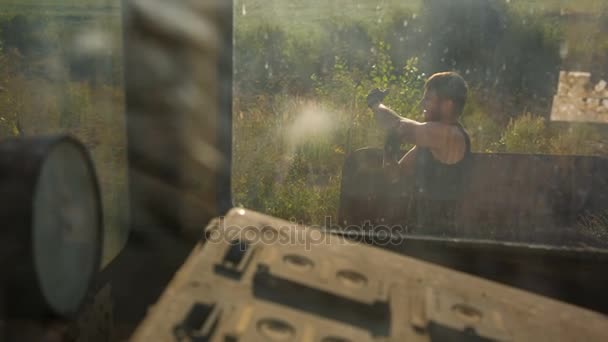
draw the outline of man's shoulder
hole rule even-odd
[[[464,137],[467,133],[462,126],[458,124],[454,124],[439,122],[428,122],[424,124],[429,128],[447,135],[451,135],[460,137]]]

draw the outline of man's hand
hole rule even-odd
[[[384,98],[388,95],[389,91],[387,90],[381,90],[377,88],[371,90],[368,95],[366,101],[367,99],[367,103],[368,107],[372,108],[372,109],[380,104]]]

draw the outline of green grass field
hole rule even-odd
[[[236,14],[242,16],[241,21],[246,22],[253,20],[271,20],[296,24],[314,23],[336,18],[362,20],[371,22],[376,21],[384,15],[399,10],[417,11],[422,0],[294,0],[234,0]],[[25,11],[50,11],[54,12],[73,11],[83,11],[99,9],[119,9],[121,5],[121,0],[0,0],[0,7],[4,12],[8,10]],[[607,6],[607,2],[602,0],[503,0],[521,12],[548,12],[581,13],[591,14],[598,13]]]
[[[235,17],[238,24],[245,26],[262,21],[295,27],[309,28],[330,20],[362,21],[368,23],[382,21],[384,16],[403,10],[415,13],[418,9],[422,0],[294,0],[234,0]],[[0,13],[5,14],[20,14],[39,13],[65,15],[89,15],[95,13],[109,13],[120,14],[121,0],[0,0]],[[604,0],[503,0],[520,12],[536,13],[589,14],[599,14],[606,10],[608,3]]]
[[[81,16],[85,17],[103,15],[121,15],[121,0],[43,0],[39,1],[35,0],[0,0],[0,15],[8,16],[19,14],[27,15],[32,14],[37,15],[41,14],[46,15],[73,16]]]
[[[245,27],[262,22],[276,24],[280,26],[301,29],[320,28],[323,23],[331,21],[360,21],[370,24],[383,20],[383,17],[399,10],[417,11],[421,0],[333,0],[329,1],[311,0],[235,0],[234,6],[235,12],[235,24],[239,27]]]
[[[279,27],[287,32],[312,36],[325,36],[326,25],[333,22],[361,22],[372,31],[376,28],[382,29],[382,23],[390,20],[395,13],[406,11],[416,16],[420,10],[421,0],[333,0],[329,1],[313,0],[235,0],[234,11],[236,31],[247,32],[253,28],[266,25]],[[543,17],[548,19],[546,23],[554,23],[564,40],[563,68],[570,70],[585,70],[594,72],[598,57],[591,52],[608,46],[608,34],[606,30],[608,19],[608,0],[499,0],[503,1],[515,11],[528,18]],[[471,0],[452,0],[456,2],[471,2]]]
[[[415,13],[419,8],[422,0],[283,0],[235,0],[235,16],[239,24],[248,24],[255,21],[265,21],[279,24],[302,25],[314,25],[332,19],[362,21],[372,23],[381,20],[383,16],[402,10],[410,11]],[[599,14],[608,7],[608,2],[602,0],[502,0],[518,11],[531,13],[594,14]],[[463,2],[468,0],[453,0]]]
[[[578,13],[579,14],[597,14],[601,13],[601,10],[606,9],[608,4],[605,0],[504,0],[518,10],[524,12],[529,12],[544,13],[548,12],[568,14]]]
[[[235,203],[284,218],[293,218],[306,223],[323,224],[325,216],[335,216],[338,204],[341,165],[347,152],[363,146],[381,146],[382,141],[364,101],[365,92],[377,84],[388,83],[394,73],[383,61],[390,59],[384,52],[377,57],[378,68],[365,74],[331,64],[332,69],[309,87],[288,92],[293,77],[309,80],[318,70],[305,67],[317,63],[325,49],[344,57],[356,52],[356,42],[348,41],[343,50],[331,50],[333,42],[328,40],[330,24],[360,22],[370,36],[380,30],[392,30],[386,25],[395,16],[399,12],[420,15],[421,0],[235,0],[234,12],[237,37],[245,32],[252,41],[236,40],[245,56],[235,55],[237,69],[249,66],[248,73],[236,73],[236,84],[249,79],[252,93],[237,92],[235,99],[235,140],[233,166]],[[33,134],[50,128],[62,130],[63,121],[75,122],[75,131],[90,145],[97,164],[111,218],[121,209],[118,199],[124,189],[124,166],[124,122],[119,120],[125,109],[99,105],[100,101],[122,103],[122,90],[118,84],[96,87],[86,82],[71,81],[64,84],[47,84],[65,97],[45,96],[35,102],[29,101],[40,87],[50,82],[30,73],[0,84],[7,90],[0,95],[0,104],[5,103],[2,113],[16,113]],[[608,42],[607,32],[598,31],[608,0],[536,0],[502,0],[522,16],[513,16],[522,20],[538,17],[549,18],[544,23],[559,27],[568,46],[569,58],[579,70],[590,71],[590,66],[601,64],[593,54]],[[473,105],[465,124],[473,130],[474,147],[478,151],[511,151],[521,146],[530,146],[528,152],[589,154],[589,144],[597,133],[586,128],[561,134],[549,132],[541,118],[526,116],[512,124],[494,122],[485,107]],[[54,46],[62,47],[87,25],[111,31],[112,36],[120,37],[121,0],[0,0],[0,19],[8,19],[17,14],[31,15],[33,22],[38,23],[39,16],[50,18],[46,28],[30,37],[58,41]],[[299,141],[288,139],[292,132],[277,134],[276,127],[299,127],[299,120],[317,112],[331,123],[332,132]],[[395,105],[403,107],[418,100],[421,85],[410,84],[419,69],[412,69],[411,77],[404,76],[400,82],[392,81],[393,93],[401,91],[404,96],[394,97]],[[257,30],[261,26],[279,26],[281,35],[264,39],[265,29]],[[274,58],[277,66],[273,77],[269,77],[268,61]],[[421,28],[420,20],[411,20],[409,28]],[[298,45],[300,38],[307,39],[313,35],[321,37]],[[422,60],[426,45],[417,47]],[[269,90],[268,84],[277,81],[276,90]],[[522,141],[524,133],[536,140]],[[366,50],[358,53],[376,59]],[[543,136],[543,142],[535,145],[537,136]],[[514,50],[526,48],[515,44]],[[451,0],[466,3],[474,0]],[[528,126],[535,129],[532,135]],[[357,86],[364,81],[365,87]]]

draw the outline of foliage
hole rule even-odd
[[[389,89],[386,104],[407,118],[420,119],[419,102],[426,76],[436,71],[457,70],[469,81],[471,91],[462,121],[471,134],[473,151],[606,155],[608,145],[599,130],[588,125],[554,126],[545,122],[561,64],[588,58],[601,74],[608,51],[608,40],[600,34],[585,45],[572,38],[582,34],[569,25],[571,19],[529,12],[500,0],[475,0],[381,1],[355,0],[317,1],[241,0],[235,2],[235,74],[233,176],[233,196],[236,204],[300,222],[322,224],[337,213],[341,170],[345,156],[358,148],[383,145],[384,133],[377,129],[372,114],[364,102],[368,91],[376,87]],[[80,137],[92,151],[105,189],[105,203],[113,211],[119,210],[118,194],[126,181],[113,171],[125,165],[124,136],[120,53],[94,57],[75,53],[73,42],[84,19],[74,15],[59,21],[40,14],[25,16],[5,13],[0,18],[0,109],[0,136],[68,131]],[[120,27],[106,18],[97,26]],[[569,54],[562,59],[565,42],[570,43]],[[301,16],[292,15],[294,5],[302,9]]]
[[[600,129],[592,124],[578,123],[574,123],[562,128],[556,127],[551,133],[551,137],[549,140],[549,152],[555,154],[586,155],[605,155],[608,151],[608,143],[606,135],[602,133]]]
[[[339,191],[341,168],[345,155],[361,147],[383,145],[383,133],[376,129],[372,114],[366,107],[365,98],[369,90],[376,87],[389,89],[391,93],[386,101],[389,106],[405,116],[420,119],[418,103],[421,98],[425,75],[419,68],[419,61],[415,57],[403,62],[403,70],[396,70],[391,57],[391,46],[383,41],[376,41],[371,52],[368,69],[353,68],[343,57],[335,56],[329,72],[311,75],[312,91],[306,96],[289,95],[289,86],[276,93],[268,92],[253,99],[243,93],[235,100],[234,193],[237,204],[300,222],[323,224],[329,216],[335,221]],[[506,121],[495,114],[491,115],[478,99],[479,89],[472,87],[462,122],[471,134],[473,151],[484,152],[554,153],[585,153],[583,137],[589,137],[594,128],[550,129],[542,117],[526,114]],[[294,132],[293,127],[303,127]],[[595,154],[603,152],[596,149]]]
[[[472,149],[477,152],[504,152],[602,155],[608,151],[597,128],[587,126],[557,127],[545,121],[555,89],[561,62],[560,53],[566,32],[563,22],[550,15],[542,16],[513,8],[502,1],[472,0],[468,1],[428,0],[409,7],[399,7],[392,13],[384,12],[381,4],[369,16],[332,14],[332,19],[306,24],[295,18],[288,22],[282,21],[283,2],[274,4],[266,13],[254,12],[262,8],[247,1],[236,2],[236,97],[235,102],[234,195],[238,204],[285,218],[321,225],[326,217],[336,215],[342,161],[350,152],[365,146],[382,146],[385,134],[376,128],[372,113],[365,105],[365,96],[374,87],[390,90],[385,104],[407,117],[421,119],[418,105],[426,75],[436,71],[457,70],[468,80],[471,90],[462,121],[472,137]],[[330,14],[321,11],[329,5],[303,10],[316,20]],[[293,126],[306,127],[297,133],[298,139],[293,140]],[[250,12],[241,16],[239,12],[244,5]],[[314,124],[306,125],[303,117],[309,117]],[[276,20],[264,19],[269,15],[276,15]]]
[[[105,51],[96,58],[85,58],[79,50],[75,48],[74,39],[86,29],[96,25],[91,18],[56,17],[38,13],[25,16],[21,14],[9,15],[3,12],[0,16],[0,122],[0,139],[16,136],[48,135],[66,133],[76,136],[85,144],[92,154],[102,191],[104,218],[107,231],[119,233],[126,217],[128,208],[127,197],[126,139],[124,111],[124,93],[120,68],[121,55],[114,50]],[[116,241],[111,238],[120,238],[120,234],[107,234],[106,239],[105,261],[115,253],[124,241]],[[120,40],[117,29],[109,33],[118,42]],[[111,65],[119,67],[104,70],[103,65]]]
[[[492,153],[500,151],[501,147],[501,143],[500,138],[504,127],[485,111],[476,99],[474,95],[477,92],[473,90],[469,94],[463,115],[462,122],[471,138],[471,147],[474,152]]]
[[[462,1],[440,0],[429,0],[422,3],[420,20],[421,30],[415,40],[415,46],[424,47],[422,59],[424,63],[421,67],[429,73],[451,69],[459,70],[467,80],[481,90],[478,94],[480,100],[491,103],[499,100],[504,106],[504,115],[512,117],[526,110],[541,114],[548,114],[553,94],[556,87],[560,63],[559,51],[561,40],[561,33],[551,20],[533,15],[522,15],[513,12],[503,0],[474,0]]]
[[[522,153],[546,153],[549,149],[549,140],[544,119],[540,117],[532,116],[529,112],[519,117],[511,120],[502,135],[500,143],[504,146],[505,152]]]
[[[608,210],[598,214],[586,214],[579,218],[578,227],[577,227],[582,233],[599,242],[603,242],[608,240]]]

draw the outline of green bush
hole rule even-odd
[[[564,128],[557,128],[553,130],[552,135],[549,141],[549,149],[551,153],[558,154],[583,155],[604,155],[608,154],[608,142],[606,138],[599,129],[592,124],[578,123],[580,124],[571,124]]]
[[[470,84],[478,89],[478,99],[487,103],[491,107],[500,103],[502,107],[502,115],[508,119],[526,111],[542,114],[548,114],[556,85],[561,62],[559,52],[563,34],[552,19],[543,16],[518,13],[512,10],[504,0],[471,0],[463,1],[441,0],[429,0],[422,2],[419,35],[414,39],[413,48],[420,50],[421,68],[428,73],[452,69],[460,71]]]
[[[577,227],[582,233],[595,240],[599,242],[604,242],[608,240],[608,211],[605,211],[599,214],[590,214],[584,215],[579,218],[578,227]]]
[[[310,78],[313,85],[312,94],[304,98],[281,92],[253,97],[240,96],[234,103],[235,118],[234,123],[235,144],[233,165],[234,195],[236,202],[241,205],[283,217],[316,224],[323,224],[326,217],[336,217],[341,169],[345,155],[361,147],[382,145],[383,133],[375,128],[375,120],[365,101],[368,91],[375,87],[389,88],[392,93],[387,103],[405,115],[412,115],[416,112],[424,79],[417,67],[417,60],[406,61],[403,72],[397,74],[388,54],[389,47],[378,41],[373,53],[372,66],[367,73],[361,69],[350,70],[346,59],[335,57],[330,74],[313,74]]]
[[[471,139],[471,148],[473,152],[489,153],[501,151],[501,143],[500,139],[504,127],[487,113],[476,100],[474,94],[476,93],[473,89],[469,94],[462,118],[462,122]]]
[[[549,150],[550,142],[544,118],[533,116],[529,112],[519,117],[511,120],[505,130],[502,134],[501,141],[505,152],[514,153],[547,153]]]

